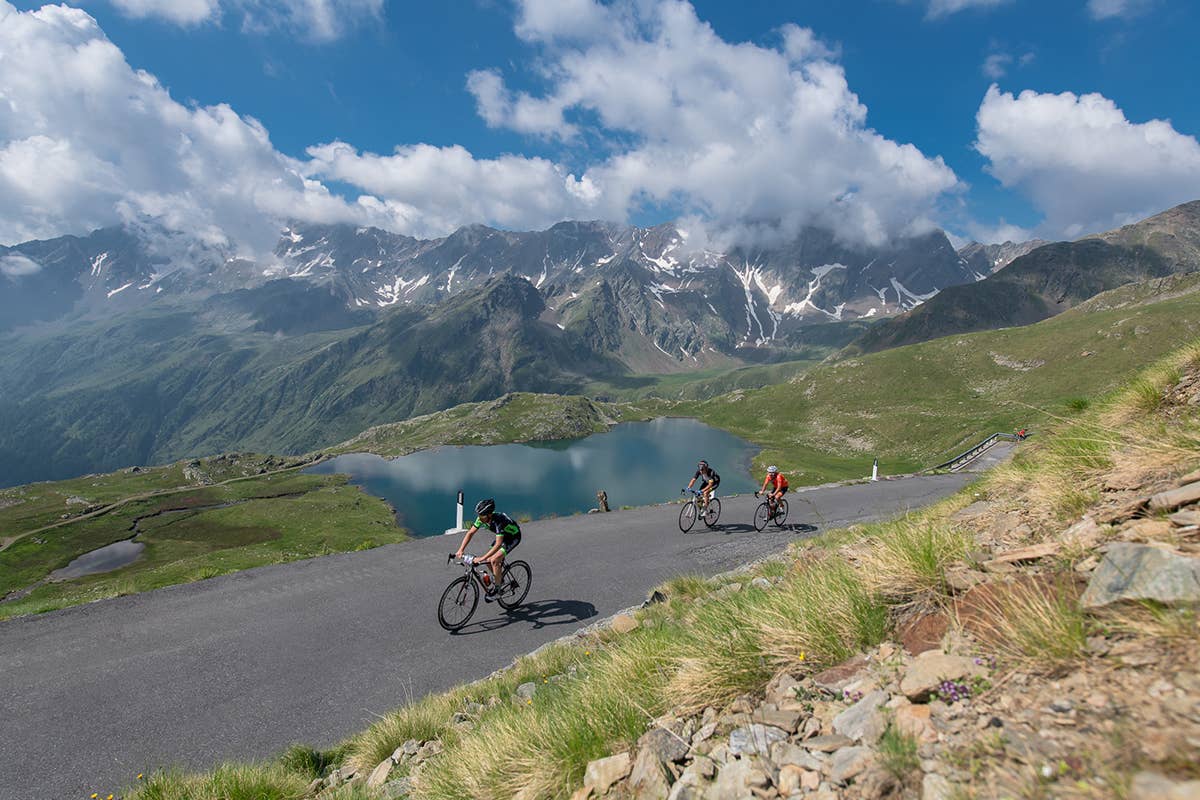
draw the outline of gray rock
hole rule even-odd
[[[1157,773],[1144,771],[1136,774],[1131,783],[1128,795],[1128,800],[1200,800],[1200,781],[1177,782]]]
[[[412,778],[408,777],[402,777],[397,779],[390,781],[382,786],[382,797],[386,800],[402,800],[410,795],[414,786],[414,782]]]
[[[862,742],[869,745],[878,741],[886,728],[886,721],[880,709],[889,699],[886,692],[878,690],[871,692],[853,705],[835,717],[832,722],[834,731],[853,740]]]
[[[421,742],[415,739],[408,739],[400,746],[405,755],[412,756],[416,754],[419,750],[421,745]]]
[[[765,591],[771,589],[773,585],[770,580],[762,577],[755,577],[750,583],[751,586]]]
[[[753,754],[768,755],[772,744],[788,739],[787,731],[771,726],[755,723],[747,726],[738,728],[732,731],[729,738],[729,750],[732,755],[748,755]]]
[[[790,742],[779,742],[771,747],[771,760],[781,767],[785,765],[794,765],[810,771],[820,771],[827,759],[824,754],[814,753]]]
[[[635,760],[630,773],[629,785],[636,800],[666,800],[670,792],[670,784],[662,762],[656,754],[650,749],[642,749]]]
[[[874,755],[870,748],[861,746],[840,748],[832,757],[829,774],[830,780],[836,783],[845,783],[865,771],[874,761]]]
[[[598,795],[603,795],[613,784],[629,775],[632,767],[631,757],[627,751],[613,756],[592,761],[586,766],[584,781],[585,785],[591,786]]]
[[[670,730],[658,727],[642,735],[637,742],[639,750],[651,752],[661,763],[680,762],[684,760],[689,750],[689,742]]]
[[[925,701],[942,681],[949,680],[955,681],[973,675],[986,675],[987,668],[974,663],[973,659],[961,656],[948,655],[936,650],[931,650],[923,653],[916,657],[909,666],[900,684],[900,691],[912,701]]]
[[[839,734],[818,736],[801,742],[801,746],[812,751],[829,753],[852,745],[853,741],[847,737]]]
[[[516,695],[521,701],[529,701],[536,695],[537,689],[537,684],[533,682],[528,682],[518,685]]]
[[[387,780],[394,766],[392,759],[388,758],[379,764],[371,773],[368,777],[366,783],[367,787],[373,789],[381,787]]]
[[[749,795],[749,786],[751,767],[749,760],[732,760],[725,764],[720,770],[715,781],[709,786],[704,796],[708,800],[728,800],[728,798],[741,798]]]
[[[1175,489],[1159,493],[1149,498],[1148,506],[1151,511],[1173,510],[1181,506],[1200,501],[1200,482],[1195,482]]]
[[[949,781],[944,777],[940,775],[930,773],[925,775],[922,781],[921,796],[921,800],[950,800],[953,796],[953,788]]]
[[[800,710],[785,710],[765,706],[757,709],[750,715],[753,722],[783,729],[789,733],[794,733],[798,730],[802,714]]]
[[[1069,713],[1074,708],[1073,704],[1070,700],[1063,698],[1055,698],[1050,704],[1050,709],[1055,712],[1061,714]]]
[[[1200,559],[1175,554],[1161,548],[1140,544],[1119,542],[1111,545],[1099,567],[1094,571],[1081,601],[1084,607],[1095,608],[1126,600],[1136,601],[1151,600],[1166,604],[1189,604],[1200,603]]]

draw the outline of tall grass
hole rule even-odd
[[[879,534],[869,540],[869,548],[863,560],[864,574],[872,590],[892,600],[906,601],[925,595],[933,595],[946,592],[945,573],[948,565],[963,558],[971,549],[973,542],[972,536],[962,529],[943,520],[932,519],[925,515],[906,518],[881,526]]]
[[[1077,662],[1084,657],[1088,632],[1088,620],[1078,601],[1078,593],[1070,576],[1062,575],[1048,581],[1031,581],[1000,584],[994,592],[984,595],[979,602],[980,617],[971,627],[983,644],[1007,662],[1036,672],[1053,672]]]
[[[671,701],[682,707],[695,708],[708,704],[722,704],[741,694],[759,688],[771,678],[772,668],[762,644],[761,625],[765,596],[757,590],[746,589],[718,602],[703,605],[689,626],[682,655],[676,660],[676,671],[667,688]]]
[[[176,772],[155,773],[128,795],[129,800],[294,800],[302,796],[310,780],[277,764],[261,765],[223,765],[210,773],[201,775],[186,775]]]

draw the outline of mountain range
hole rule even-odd
[[[142,224],[0,249],[0,371],[0,486],[227,450],[306,451],[345,439],[370,426],[514,391],[578,392],[594,382],[824,354],[855,340],[850,349],[873,349],[954,332],[1037,320],[1114,284],[1195,268],[1198,202],[1131,227],[1075,243],[970,245],[957,253],[940,230],[877,247],[847,244],[828,231],[812,227],[771,248],[714,250],[688,246],[689,233],[676,225],[642,228],[598,222],[565,222],[541,232],[510,232],[469,225],[442,239],[419,240],[370,228],[294,224],[285,230],[272,256],[257,261],[234,257],[221,248]]]

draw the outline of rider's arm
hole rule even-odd
[[[468,545],[478,528],[475,524],[472,524],[465,534],[461,544],[455,556],[457,558],[461,558],[466,550]]]
[[[497,535],[494,543],[487,553],[480,557],[480,560],[486,560],[494,556],[501,549],[503,538],[501,535]]]

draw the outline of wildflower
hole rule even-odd
[[[532,704],[532,700],[530,699],[528,700],[527,701],[527,705],[531,705]]]
[[[98,793],[92,793],[90,797],[91,800],[97,800],[98,796],[99,796]]]
[[[806,660],[806,653],[803,651],[801,651],[798,656],[798,660],[802,662]]]
[[[138,781],[139,780],[142,780],[144,776],[143,777],[143,773],[139,773],[137,776]]]

